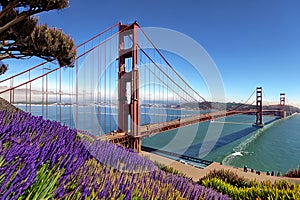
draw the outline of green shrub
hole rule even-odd
[[[185,177],[187,177],[186,174],[185,174],[181,172],[180,172],[174,168],[172,167],[170,167],[156,161],[154,163],[157,167],[166,172],[179,175]]]
[[[198,181],[198,183],[202,185],[204,179],[205,180],[215,178],[219,179],[225,182],[230,184],[230,185],[243,188],[244,187],[250,187],[252,186],[251,182],[248,181],[244,178],[238,176],[237,173],[227,170],[222,169],[220,170],[213,170],[211,171],[205,176]]]
[[[229,196],[233,199],[241,199],[245,200],[260,199],[300,199],[300,186],[286,181],[282,181],[271,183],[271,181],[259,182],[254,180],[250,181],[244,178],[238,176],[237,173],[227,170],[221,169],[223,170],[214,170],[209,173],[198,181],[200,184],[206,187],[209,187]]]
[[[256,199],[276,199],[281,200],[279,199],[289,200],[300,199],[300,186],[298,185],[292,184],[284,185],[284,182],[268,185],[265,183],[260,183],[256,182],[256,185],[247,188],[243,188],[231,185],[231,184],[217,178],[214,178],[210,179],[202,180],[202,184],[206,187],[209,187],[229,196],[234,200],[235,199],[251,200]]]

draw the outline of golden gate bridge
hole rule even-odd
[[[263,126],[263,114],[285,117],[285,94],[281,92],[279,103],[275,109],[269,110],[263,110],[262,88],[258,86],[245,103],[230,109],[214,109],[212,103],[207,101],[195,90],[190,86],[168,61],[136,21],[132,24],[126,25],[119,22],[81,44],[77,46],[78,55],[75,60],[73,68],[61,68],[53,63],[44,62],[0,81],[0,96],[13,104],[23,105],[22,110],[42,116],[47,119],[53,119],[76,129],[89,132],[104,140],[108,140],[132,148],[137,152],[141,151],[142,138],[197,123],[237,114],[251,114],[256,116],[255,126]],[[247,103],[256,94],[255,99],[251,104]],[[144,43],[148,43],[151,48],[144,48]]]

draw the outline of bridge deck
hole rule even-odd
[[[255,114],[257,112],[254,110],[249,110],[247,111],[222,111],[197,115],[186,118],[178,119],[167,122],[163,122],[154,124],[150,124],[142,126],[140,129],[140,136],[143,137],[148,137],[158,133],[167,131],[190,125],[201,122],[212,120],[223,117],[228,116],[239,114],[247,113],[251,113]]]
[[[230,116],[238,114],[256,114],[256,110],[246,110],[244,111],[222,111],[197,115],[185,118],[173,120],[172,121],[164,122],[153,124],[148,124],[140,127],[140,133],[139,137],[141,138],[150,137],[154,135],[159,133],[168,131],[182,127],[198,123],[216,119],[221,117]],[[111,141],[115,143],[121,143],[126,142],[130,139],[130,135],[125,133],[121,133],[111,132],[110,134],[106,134],[99,137],[100,138],[98,139]],[[262,112],[265,112],[263,113],[268,115],[272,114],[276,115],[280,111],[276,110],[267,110]]]

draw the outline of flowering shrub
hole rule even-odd
[[[220,169],[222,170],[214,170],[207,174],[206,176],[199,180],[200,184],[206,187],[212,188],[218,191],[228,195],[233,199],[250,199],[248,200],[257,199],[300,199],[300,185],[295,184],[285,181],[280,181],[273,183],[269,181],[260,182],[252,180],[250,181],[242,177],[240,177],[234,172],[227,170]]]
[[[243,187],[249,187],[253,186],[251,184],[252,182],[246,180],[245,178],[241,177],[238,176],[237,173],[227,170],[222,169],[220,170],[212,170],[198,181],[199,184],[202,184],[203,181],[208,179],[217,178],[224,181],[225,182],[231,184],[232,186]]]
[[[35,117],[23,112],[17,112],[12,115],[0,110],[0,199],[26,199],[37,198],[50,199],[54,198],[63,199],[130,199],[134,198],[145,199],[230,199],[227,195],[223,195],[212,189],[201,186],[183,177],[165,172],[157,168],[151,161],[140,156],[136,153],[124,148],[107,142],[80,136],[78,136],[77,131],[54,121],[44,120],[40,117]]]
[[[237,187],[225,182],[225,181],[215,178],[211,178],[213,179],[207,179],[202,182],[204,186],[209,187],[215,189],[220,192],[227,194],[233,199],[237,199],[237,200],[241,199],[245,200],[262,199],[279,199],[277,200],[283,199],[281,200],[290,199],[300,199],[300,186],[298,185],[293,184],[291,188],[287,187],[288,188],[283,188],[277,187],[277,184],[273,185],[269,185],[265,183],[258,183],[254,186],[246,188]],[[284,185],[280,184],[278,185],[282,186]]]

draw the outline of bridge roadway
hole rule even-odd
[[[144,125],[140,127],[140,138],[149,137],[162,132],[168,131],[182,127],[190,125],[201,122],[212,120],[223,117],[228,116],[230,116],[238,114],[255,114],[257,110],[246,110],[244,111],[221,111],[209,113],[201,114],[189,117],[176,119],[171,121]],[[125,133],[111,132],[111,133],[99,136],[98,138],[102,140],[107,140],[112,142],[115,143],[123,144],[127,142],[131,136],[130,135]]]
[[[139,138],[151,137],[152,136],[159,133],[168,131],[176,129],[182,127],[202,122],[213,120],[227,116],[230,116],[240,114],[250,114],[255,115],[258,110],[250,109],[252,110],[230,111],[221,111],[209,113],[201,114],[189,117],[173,120],[171,121],[152,124],[148,124],[140,127],[140,133]],[[134,138],[130,134],[124,133],[120,133],[115,131],[110,133],[102,135],[96,138],[102,140],[106,140],[114,143],[119,144],[128,148],[132,148],[131,146],[132,142],[129,142]],[[263,110],[263,115],[280,115],[282,111],[278,110]]]
[[[201,122],[212,120],[223,117],[228,116],[239,114],[247,113],[251,113],[255,114],[257,110],[248,110],[246,111],[221,111],[209,113],[201,114],[185,118],[181,118],[167,122],[163,122],[159,123],[145,125],[140,127],[140,136],[143,137],[149,137],[162,132],[168,131],[182,127],[190,125]]]
[[[145,125],[140,127],[140,137],[149,137],[162,132],[168,131],[182,127],[206,121],[214,120],[218,118],[221,118],[226,116],[230,116],[238,114],[251,114],[255,115],[257,111],[258,110],[252,109],[248,110],[234,111],[221,111],[209,113],[201,114],[189,117],[173,120],[168,122],[164,122],[152,124]],[[262,111],[264,115],[280,115],[281,110],[264,110]]]

